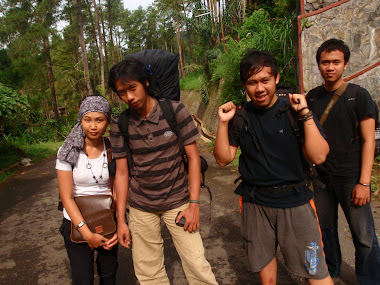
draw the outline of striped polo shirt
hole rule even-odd
[[[183,163],[178,139],[174,132],[172,131],[163,115],[156,99],[155,106],[147,118],[143,119],[132,109],[129,121],[129,144],[133,158],[133,166],[130,172],[130,181],[128,199],[130,206],[146,211],[153,212],[164,211],[176,208],[189,201],[189,190],[188,176]],[[185,146],[193,142],[200,136],[195,124],[190,114],[183,104],[177,101],[172,101],[180,135]],[[115,117],[112,121],[110,132],[110,138],[114,157],[126,157],[123,138],[118,127],[118,117]]]

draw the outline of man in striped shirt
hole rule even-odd
[[[186,171],[181,153],[179,140],[169,126],[156,99],[149,94],[149,74],[144,64],[132,57],[115,65],[111,70],[109,77],[109,85],[131,109],[128,126],[129,144],[133,159],[133,166],[129,170],[124,143],[124,139],[120,131],[117,117],[113,120],[110,131],[113,155],[116,159],[116,173],[115,182],[118,225],[117,230],[119,242],[123,246],[129,248],[133,239],[132,254],[135,272],[140,284],[170,284],[165,270],[160,222],[162,217],[171,234],[174,244],[181,259],[184,271],[189,284],[217,284],[215,277],[208,262],[205,257],[202,241],[198,231],[199,225],[200,160],[196,145],[196,140],[199,136],[197,129],[189,113],[181,102],[172,102],[179,131],[188,161],[188,171]],[[125,215],[127,200],[130,206],[129,225],[126,224]],[[176,224],[183,216],[186,222],[183,227]]]

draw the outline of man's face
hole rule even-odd
[[[280,78],[279,74],[276,76],[272,75],[270,67],[264,67],[261,71],[251,76],[244,84],[244,88],[247,94],[256,108],[265,109],[270,107],[276,102],[277,98],[275,94],[276,86],[278,83]]]
[[[344,53],[338,50],[335,50],[330,52],[324,51],[321,53],[320,60],[318,65],[321,75],[327,84],[328,83],[334,83],[338,81],[342,78],[344,70],[345,70],[349,64],[344,62]]]
[[[145,105],[147,96],[149,96],[146,90],[142,84],[139,81],[133,80],[126,82],[120,81],[122,80],[117,80],[115,85],[118,94],[123,101],[128,104],[129,107],[137,111],[141,110]]]

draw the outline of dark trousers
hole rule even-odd
[[[71,221],[64,219],[60,228],[60,232],[64,238],[65,245],[70,262],[72,277],[72,285],[92,285],[94,282],[94,251],[97,251],[97,256],[96,261],[98,274],[100,278],[100,284],[108,285],[112,285],[116,284],[116,274],[118,265],[117,260],[117,251],[118,245],[114,246],[111,250],[106,250],[102,247],[92,250],[87,243],[75,243],[71,241],[70,237],[71,225]]]
[[[346,217],[352,236],[355,249],[355,265],[356,275],[361,285],[369,284],[371,285],[380,284],[380,250],[378,241],[376,236],[371,208],[369,203],[361,207],[352,205],[351,200],[352,191],[360,179],[356,177],[341,177],[321,175],[320,179],[327,186],[323,189],[320,187],[315,187],[315,202],[323,238],[326,260],[331,277],[337,277],[340,273],[342,259],[338,235],[338,204],[340,204]]]

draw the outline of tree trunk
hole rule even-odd
[[[247,0],[241,0],[241,6],[242,18],[242,22],[244,23],[246,18],[246,14]]]
[[[184,68],[183,61],[182,48],[181,41],[180,28],[179,23],[178,16],[176,16],[175,21],[175,26],[177,43],[178,47],[179,59],[179,75],[182,77],[180,78],[184,78]],[[176,6],[177,2],[176,0],[173,0],[172,5],[173,3],[173,9],[178,12],[177,5]]]
[[[102,48],[99,44],[96,30],[95,23],[91,9],[91,5],[88,0],[85,0],[88,10],[89,17],[91,25],[90,31],[91,33],[91,37],[95,43],[96,48],[99,60],[100,61],[102,61],[102,52],[101,48]],[[97,85],[99,85],[98,74],[92,73],[93,75],[93,82],[95,86],[95,90]],[[92,58],[90,58],[90,63],[93,64]],[[97,62],[95,58],[94,60]],[[92,70],[94,70],[93,67]]]
[[[77,7],[79,35],[79,40],[81,48],[82,57],[84,73],[84,77],[85,83],[87,90],[87,94],[89,95],[94,94],[91,85],[89,74],[89,70],[87,56],[85,43],[83,29],[82,15],[81,0],[77,0]]]
[[[60,116],[58,111],[56,95],[55,89],[54,78],[51,60],[49,44],[48,38],[43,38],[44,44],[44,51],[46,56],[47,72],[48,72],[49,84],[51,93],[52,105],[55,116],[55,119],[57,123],[57,135],[58,137],[62,137],[61,131]]]
[[[77,30],[73,27],[73,21],[72,14],[73,13],[69,12],[69,21],[72,33],[72,39],[73,49],[75,60],[75,67],[79,75],[79,60],[78,49],[77,44],[75,31]],[[83,86],[80,82],[82,81],[76,81],[75,87],[76,85],[76,90],[80,95],[81,93],[81,99],[83,99]],[[70,5],[71,0],[68,0],[68,4]]]
[[[112,66],[115,65],[115,56],[113,38],[113,32],[112,19],[111,14],[112,16],[112,1],[110,0],[108,0],[108,16],[109,26],[110,42],[111,60]]]
[[[186,29],[188,40],[189,47],[190,53],[190,55],[192,59],[193,63],[195,63],[195,59],[192,46],[191,37],[188,26],[186,23]],[[185,18],[187,17],[186,13],[185,4],[184,0],[182,0],[183,6],[183,10]]]
[[[105,92],[105,83],[104,64],[104,57],[102,49],[103,49],[103,38],[102,31],[100,26],[99,15],[95,0],[93,0],[93,2],[95,13],[96,22],[98,31],[99,39],[99,46],[100,66],[100,78],[102,90],[102,92]]]
[[[221,29],[222,40],[223,42],[224,53],[226,53],[225,39],[224,36],[224,29],[222,20],[222,16],[220,6],[220,0],[218,1],[219,7],[219,14]]]
[[[210,12],[211,24],[211,33],[213,36],[214,30],[214,14],[212,6],[212,1],[214,0],[207,0],[207,6]]]
[[[102,9],[100,4],[100,0],[99,1],[99,6],[98,4],[100,15],[100,17],[102,25],[103,43],[104,52],[105,60],[105,71],[107,71],[107,75],[106,73],[107,76],[109,72],[109,62],[108,58],[107,43],[105,33],[106,35],[105,28],[104,19]],[[106,89],[108,89],[107,87]]]
[[[116,33],[115,35],[115,39],[117,47],[118,61],[119,63],[122,59],[122,55],[120,46],[119,41],[121,40],[118,40],[120,36],[119,37],[119,33]]]

